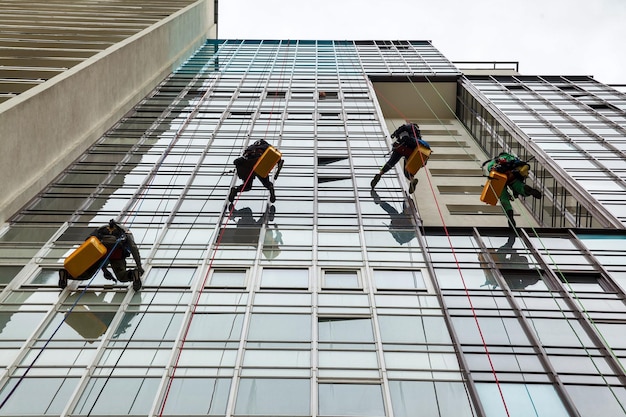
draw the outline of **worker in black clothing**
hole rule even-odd
[[[270,180],[269,176],[265,177],[262,177],[255,173],[253,173],[251,178],[248,180],[255,165],[258,160],[270,145],[267,141],[261,139],[256,141],[251,145],[246,148],[242,156],[234,160],[237,176],[245,182],[238,186],[231,188],[228,199],[232,204],[238,192],[248,191],[252,188],[254,177],[258,178],[266,189],[268,189],[270,194],[270,202],[275,202],[276,198],[273,184]],[[279,162],[279,170],[282,165],[282,158]]]
[[[93,231],[89,236],[95,236],[107,249],[107,263],[98,262],[80,276],[74,279],[81,280],[85,280],[90,278],[96,272],[98,268],[102,269],[104,277],[109,280],[124,282],[132,282],[133,289],[137,291],[141,289],[142,283],[140,277],[144,273],[138,248],[131,233],[124,227],[111,219],[108,225],[101,226]],[[66,288],[68,278],[71,279],[65,270],[60,271],[59,287]],[[127,269],[127,265],[126,258],[131,254],[136,264],[136,269]],[[109,264],[113,270],[115,278],[107,268]]]
[[[430,145],[421,138],[421,133],[418,125],[413,123],[408,123],[402,125],[391,134],[391,138],[397,139],[392,145],[391,155],[389,159],[381,168],[379,173],[375,175],[370,184],[372,189],[378,184],[383,174],[389,171],[400,159],[404,157],[404,165],[406,165],[407,158],[411,155],[418,144],[430,149]],[[404,169],[403,171],[405,176],[410,182],[409,193],[413,193],[419,180]]]

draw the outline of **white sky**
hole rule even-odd
[[[264,39],[375,40],[428,40],[451,61],[518,61],[520,74],[528,75],[589,75],[601,82],[609,84],[626,84],[626,0],[349,0],[219,0],[218,35],[220,39]]]

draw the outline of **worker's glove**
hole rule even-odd
[[[143,266],[138,266],[138,268],[137,269],[141,277],[143,275],[145,271],[142,267]]]

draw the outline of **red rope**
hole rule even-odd
[[[169,395],[182,353],[190,328],[192,320],[195,315],[200,299],[202,295],[210,272],[228,223],[231,219],[236,205],[241,195],[244,191],[247,185],[252,179],[255,173],[253,168],[241,187],[234,202],[230,205],[229,214],[214,246],[213,254],[212,255],[200,289],[195,300],[181,340],[181,344],[178,350],[175,362],[172,368],[172,374],[169,378],[160,409],[158,415],[162,417]],[[271,122],[274,109],[275,100],[273,100],[268,121],[268,125],[265,132],[264,139],[267,137],[267,133]],[[282,72],[283,73],[287,57],[285,53]],[[279,89],[285,74],[283,74],[279,81]],[[213,387],[215,392],[216,386]],[[289,45],[289,40],[286,44]],[[211,406],[208,407],[210,411]],[[270,81],[268,77],[268,83]]]
[[[478,317],[472,302],[470,294],[458,259],[447,228],[434,188],[429,171],[426,169],[426,175],[433,198],[445,233],[458,270],[464,289],[465,294],[469,303],[471,311],[479,333],[482,344],[484,349],[497,387],[507,416],[510,417],[510,415],[499,380],[492,361],[488,347],[478,320]],[[376,90],[377,95],[380,95],[408,124],[409,121],[402,112],[398,109],[383,95]],[[426,168],[423,154],[420,153],[423,167]]]

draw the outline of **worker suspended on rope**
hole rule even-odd
[[[69,268],[66,259],[65,268],[59,272],[59,287],[63,288],[67,286],[68,279],[83,280],[89,279],[97,272],[98,268],[102,269],[104,277],[108,280],[124,282],[132,282],[133,289],[137,291],[141,289],[142,283],[140,277],[144,273],[138,248],[134,241],[132,234],[124,227],[111,219],[109,224],[97,228],[90,234],[85,244],[76,250],[73,265],[79,265],[77,270],[83,272],[72,274],[73,268]],[[136,264],[136,268],[127,270],[127,264],[126,259],[131,254]],[[106,268],[110,265],[116,277]],[[89,245],[96,246],[95,250],[91,249]],[[98,251],[98,245],[104,249]],[[93,241],[92,236],[98,240]],[[98,252],[95,256],[93,251]],[[81,251],[84,246],[86,250]],[[106,262],[101,261],[106,258]]]
[[[255,171],[253,174],[252,172],[257,162],[270,146],[268,142],[262,139],[256,141],[251,145],[246,148],[242,156],[233,161],[236,168],[237,176],[245,182],[241,185],[231,188],[228,199],[232,203],[238,193],[248,191],[252,189],[253,181],[255,177],[259,179],[265,188],[269,190],[270,196],[270,202],[275,202],[276,198],[273,184],[270,180],[268,171],[267,175],[260,175]],[[283,163],[283,159],[278,159],[278,168],[273,179],[277,178]],[[277,151],[273,154],[276,155]]]
[[[499,198],[511,226],[516,227],[514,217],[514,213],[511,202],[520,195],[527,197],[530,196],[539,199],[542,195],[540,191],[525,184],[525,181],[529,174],[530,165],[526,162],[513,155],[502,151],[499,155],[492,159],[485,161],[482,166],[487,165],[487,171],[491,172],[492,170],[498,172],[507,176],[506,185]],[[511,190],[512,194],[508,191]]]
[[[429,150],[430,146],[426,141],[422,139],[420,130],[418,125],[414,123],[406,123],[401,126],[391,134],[391,138],[397,139],[392,145],[391,155],[389,159],[381,168],[379,173],[375,175],[370,184],[373,190],[380,180],[383,174],[387,172],[404,157],[404,167],[403,172],[405,176],[410,182],[409,193],[413,193],[418,182],[418,179],[406,169],[407,160],[412,154],[419,144]]]

